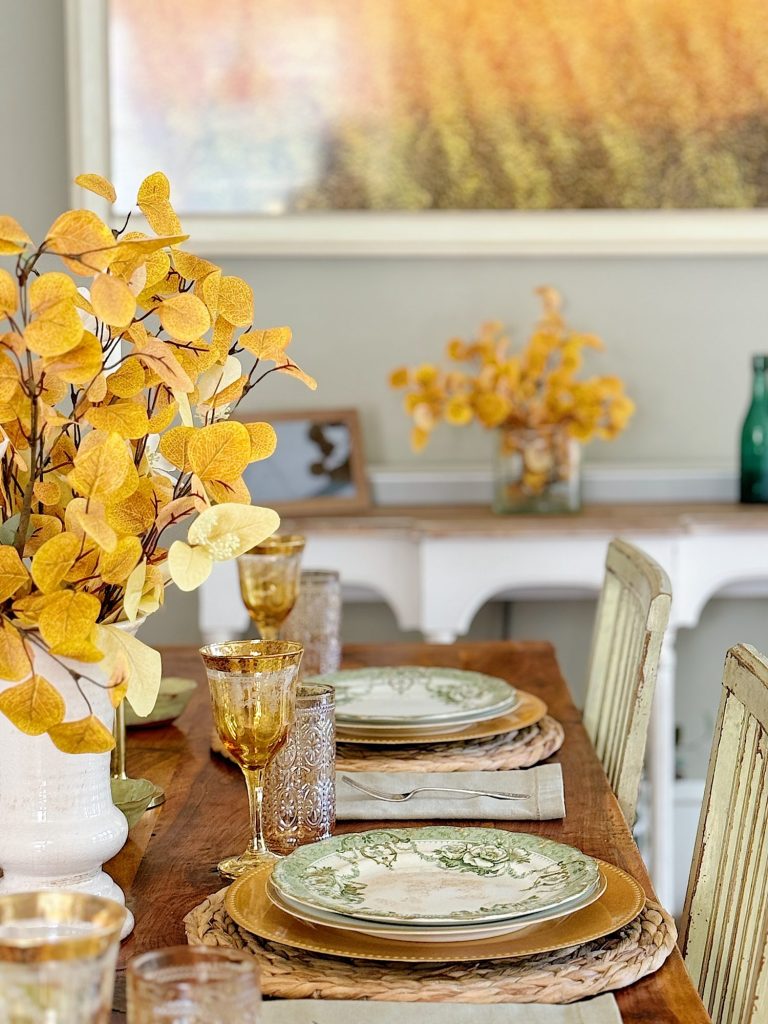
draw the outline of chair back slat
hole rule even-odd
[[[728,652],[709,769],[681,929],[681,943],[686,965],[715,1024],[756,1024],[768,1019],[768,791],[766,768],[768,756],[768,661],[749,645],[738,645]]]
[[[584,722],[628,823],[633,824],[642,770],[652,701],[664,633],[668,622],[671,602],[671,587],[667,574],[653,559],[626,541],[614,538],[608,549],[604,582],[598,605],[584,714]]]

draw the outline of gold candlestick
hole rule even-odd
[[[165,802],[166,797],[163,789],[149,780],[141,778],[135,779],[129,776],[126,771],[126,733],[124,703],[122,700],[116,709],[113,733],[115,737],[115,746],[112,751],[111,758],[111,779],[113,786],[113,798],[115,805],[122,809],[122,803],[129,804],[135,800],[151,786],[154,791],[146,807],[147,810],[160,806]]]

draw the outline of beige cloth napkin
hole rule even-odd
[[[590,1000],[566,1005],[520,1004],[496,1004],[492,1005],[363,1001],[307,1000],[277,1000],[264,1003],[262,1011],[264,1024],[367,1024],[621,1024],[621,1016],[613,995],[602,995]]]
[[[562,818],[565,814],[562,774],[560,763],[523,770],[480,772],[338,772],[336,792],[338,820],[470,819],[509,820],[544,820]],[[524,794],[523,799],[499,800],[490,797],[471,797],[433,792],[418,793],[405,803],[389,802],[366,796],[343,781],[344,775],[381,793],[396,794],[428,786],[482,790],[491,792]]]

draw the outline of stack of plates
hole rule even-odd
[[[296,850],[269,873],[262,871],[235,881],[226,898],[227,911],[239,924],[257,935],[301,948],[365,958],[448,961],[522,955],[586,941],[622,927],[642,910],[643,893],[629,876],[570,847],[538,836],[484,828],[436,826],[423,828],[370,831],[339,836]]]
[[[439,667],[402,666],[343,671],[323,676],[323,681],[333,685],[336,691],[336,722],[340,740],[368,744],[442,742],[446,739],[474,738],[499,734],[533,724],[546,713],[546,705],[531,695],[515,689],[502,679],[479,673]]]

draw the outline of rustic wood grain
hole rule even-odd
[[[202,665],[194,648],[177,648],[164,651],[164,672],[169,675],[195,677],[201,688],[174,727],[129,731],[128,773],[148,776],[167,788],[167,802],[133,830],[132,843],[109,866],[128,890],[128,902],[136,916],[136,930],[123,946],[121,964],[137,952],[184,942],[183,915],[221,885],[214,866],[220,858],[243,848],[247,839],[246,794],[240,771],[209,752],[211,721]],[[497,826],[538,833],[573,845],[625,868],[641,882],[650,896],[654,895],[647,872],[559,671],[552,648],[549,644],[496,642],[443,645],[352,645],[345,649],[345,665],[430,664],[475,670],[500,676],[541,696],[565,728],[565,745],[554,758],[563,764],[567,816],[562,822],[518,822]],[[616,994],[625,1024],[701,1024],[709,1019],[676,951],[658,973]],[[364,822],[342,824],[340,831],[360,830]]]

